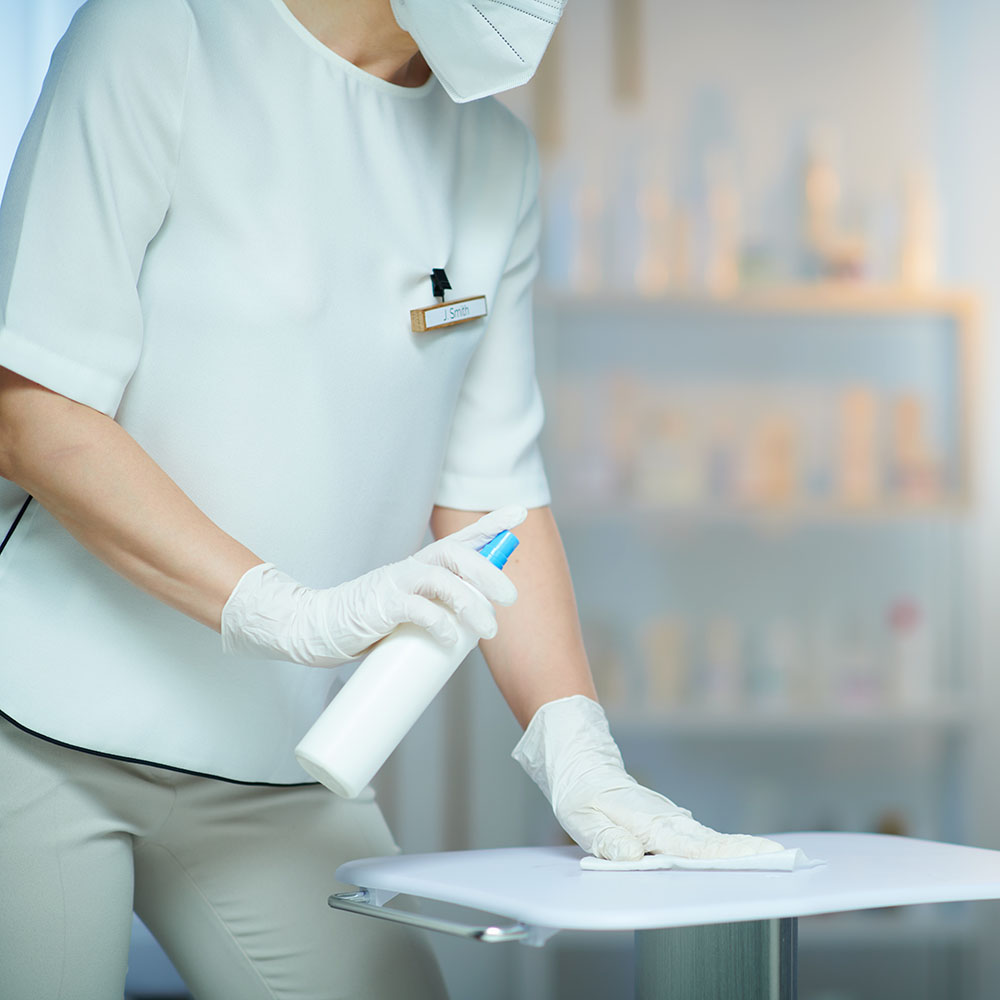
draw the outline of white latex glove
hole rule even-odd
[[[381,567],[330,589],[306,588],[267,562],[251,569],[240,579],[223,608],[221,630],[224,651],[240,655],[288,660],[311,666],[334,666],[353,659],[405,621],[425,628],[441,642],[452,646],[459,637],[451,612],[482,639],[496,634],[496,621],[492,603],[507,606],[516,600],[516,588],[509,578],[476,551],[498,533],[521,523],[528,513],[523,506],[511,506],[489,513],[470,526],[434,542],[404,560]]]
[[[695,821],[689,812],[658,793],[639,785],[625,770],[619,749],[610,733],[605,713],[599,704],[581,694],[547,703],[538,709],[512,754],[544,793],[562,827],[588,853],[612,861],[636,861],[646,853],[667,854],[688,858],[732,858],[783,850],[776,842],[754,836],[721,834]]]

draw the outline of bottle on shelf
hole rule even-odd
[[[918,707],[930,705],[938,694],[934,674],[933,643],[928,622],[921,606],[911,599],[900,599],[891,605],[888,612],[890,681],[890,689],[894,702],[901,707]]]
[[[916,168],[909,171],[905,177],[900,248],[899,275],[901,284],[910,288],[925,288],[935,286],[938,276],[937,250],[939,239],[939,214],[930,173],[926,168]]]
[[[858,279],[864,276],[866,265],[866,245],[862,234],[846,230],[841,219],[841,180],[835,165],[834,149],[837,143],[833,130],[828,127],[817,129],[811,139],[807,155],[804,182],[804,223],[803,227],[804,257],[801,276],[808,280],[825,279]]]
[[[571,208],[573,223],[573,237],[569,267],[569,282],[571,291],[579,295],[591,295],[604,289],[606,277],[607,209],[603,171],[595,164],[587,164],[576,189]]]
[[[640,176],[636,198],[637,234],[637,253],[634,278],[636,291],[643,297],[654,298],[666,294],[676,282],[673,266],[672,235],[675,224],[674,208],[667,182],[667,173],[659,157],[652,157],[640,166]]]
[[[939,493],[938,464],[934,456],[934,450],[927,437],[927,405],[921,395],[915,392],[903,392],[892,398],[890,406],[890,440],[889,444],[890,478],[893,492],[903,500],[925,502],[933,500]]]
[[[845,612],[837,617],[831,652],[835,686],[835,705],[849,711],[870,710],[884,703],[884,680],[879,669],[877,632],[869,614],[858,612]]]
[[[870,505],[878,499],[880,491],[880,459],[878,445],[879,414],[878,397],[870,385],[850,385],[841,392],[839,403],[839,438],[838,447],[839,498],[845,505],[856,507]]]
[[[731,710],[741,707],[744,695],[744,661],[743,638],[739,624],[734,619],[723,616],[715,616],[706,623],[703,635],[702,657],[700,665],[699,692],[703,707],[712,710]]]
[[[642,629],[641,641],[645,671],[645,701],[651,711],[667,711],[680,707],[688,697],[689,671],[687,646],[688,640],[685,622],[677,617],[663,616],[648,621]]]
[[[797,696],[797,673],[802,660],[802,652],[797,629],[791,621],[783,618],[775,618],[765,624],[758,637],[757,648],[748,674],[747,699],[752,707],[765,710],[790,710]]]
[[[729,158],[721,153],[709,158],[707,165],[706,241],[705,284],[710,295],[724,297],[737,292],[740,282],[742,239],[742,216],[740,196],[735,182],[734,171]]]

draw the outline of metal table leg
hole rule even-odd
[[[797,996],[797,919],[786,919],[636,931],[636,1000],[794,1000]]]

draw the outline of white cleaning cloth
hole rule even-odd
[[[757,871],[791,871],[814,867],[826,863],[821,860],[811,860],[799,849],[786,849],[782,851],[730,858],[695,859],[666,854],[648,854],[635,861],[610,861],[587,855],[581,859],[580,865],[582,869],[594,871],[640,871],[670,869],[738,871],[750,870]]]

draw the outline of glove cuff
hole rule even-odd
[[[614,764],[625,771],[619,749],[611,736],[605,712],[600,704],[583,695],[573,695],[544,704],[537,710],[511,755],[539,787],[548,800],[552,803],[554,789],[563,785],[574,765],[583,761]]]
[[[278,659],[310,666],[334,666],[349,661],[353,657],[342,652],[330,636],[322,613],[312,613],[316,594],[270,563],[262,563],[252,568],[242,576],[224,605],[221,618],[222,647],[225,653],[260,659]]]
[[[271,563],[260,563],[243,574],[226,601],[221,614],[221,635],[223,651],[227,654],[259,657],[263,655],[254,624],[259,615],[258,609],[265,603],[260,597],[267,586],[266,578],[279,573]]]

